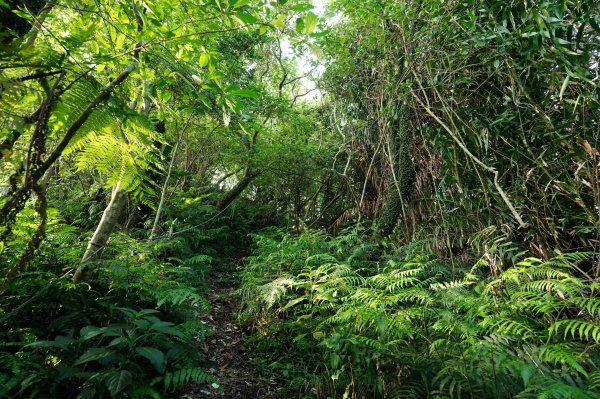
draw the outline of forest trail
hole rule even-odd
[[[191,399],[223,398],[230,399],[257,399],[280,398],[277,393],[278,387],[274,381],[261,377],[257,361],[259,356],[250,348],[245,345],[243,331],[237,320],[240,304],[240,298],[237,292],[238,284],[232,281],[230,273],[216,272],[209,277],[210,283],[207,294],[209,305],[209,313],[199,319],[209,327],[203,345],[205,357],[203,368],[219,380],[219,384],[204,383],[192,385],[189,390],[182,398]]]

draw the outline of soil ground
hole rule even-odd
[[[240,299],[237,292],[238,285],[230,279],[225,279],[217,273],[209,277],[211,282],[206,296],[210,307],[209,313],[200,319],[209,328],[204,343],[205,361],[203,368],[219,379],[219,384],[205,383],[193,385],[182,398],[189,399],[225,398],[230,399],[272,399],[281,398],[277,383],[261,376],[260,371],[257,365],[259,357],[252,349],[245,345],[243,331],[237,320],[240,304]]]

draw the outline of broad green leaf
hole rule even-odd
[[[28,13],[21,11],[17,9],[10,10],[13,12],[13,13],[24,19],[31,20],[31,15],[28,14]]]
[[[115,352],[106,348],[91,348],[83,354],[74,364],[75,365],[83,364],[87,362],[99,360],[108,356]]]
[[[238,0],[233,4],[232,8],[234,9],[241,8],[245,6],[251,2],[251,0]]]
[[[285,25],[285,18],[286,18],[285,14],[283,14],[271,21],[271,25],[278,28],[283,28]]]
[[[117,346],[125,343],[129,340],[125,337],[122,336],[120,337],[115,338],[107,345],[108,347]]]
[[[295,29],[297,33],[303,33],[305,29],[305,25],[304,20],[302,17],[299,17],[298,19],[297,17]]]
[[[238,89],[240,90],[234,90],[230,92],[230,94],[235,96],[249,98],[258,98],[258,93],[252,90],[242,89]]]
[[[143,309],[141,310],[135,314],[135,318],[136,317],[146,316],[150,314],[155,314],[160,313],[158,310],[154,309]]]
[[[67,349],[68,345],[75,341],[72,337],[65,336],[60,335],[54,338],[55,346],[62,349]]]
[[[139,347],[135,350],[140,356],[144,357],[149,360],[159,373],[164,373],[165,367],[165,358],[163,352],[155,348],[149,347]]]
[[[83,327],[80,331],[80,339],[85,341],[90,339],[103,333],[105,331],[104,330],[98,327],[92,326],[85,326],[87,327]]]
[[[119,34],[118,34],[116,38],[115,45],[115,50],[118,50],[116,51],[123,49],[124,44],[126,39],[125,35]]]
[[[96,389],[94,388],[87,388],[83,390],[77,395],[76,399],[94,399],[97,397],[96,394]]]
[[[29,344],[25,345],[25,347],[32,347],[45,348],[54,347],[55,345],[55,341],[42,340],[40,341],[36,341]]]
[[[311,34],[311,37],[317,38],[329,36],[330,32],[329,30],[321,30],[318,32],[314,32],[316,33]]]
[[[158,92],[159,100],[164,103],[164,102],[168,102],[172,97],[172,91],[168,90],[169,91],[160,91]]]
[[[121,370],[115,372],[108,375],[105,380],[105,384],[108,389],[110,393],[113,397],[120,392],[131,383],[132,379],[132,375],[129,371],[125,370]]]
[[[173,327],[174,325],[175,324],[168,322],[161,321],[154,323],[151,327],[151,329],[161,332],[165,334],[176,336],[180,338],[183,338],[184,334],[179,330]]]
[[[224,78],[226,76],[222,73],[220,72],[216,72],[212,74],[209,77],[210,80],[214,80],[216,81]]]
[[[314,9],[314,7],[312,4],[304,3],[302,4],[297,4],[290,7],[289,9],[293,11],[303,12],[308,11]]]
[[[96,40],[91,40],[90,43],[90,47],[92,51],[96,54],[99,54],[100,52],[99,46]]]
[[[305,29],[305,33],[309,34],[313,32],[315,29],[318,21],[318,17],[314,13],[310,12],[305,15],[304,20]]]
[[[303,296],[289,301],[282,309],[281,307],[281,311],[284,311],[302,302],[307,298]]]
[[[259,21],[258,20],[258,19],[252,15],[247,13],[236,13],[235,16],[240,19],[240,20],[246,24],[253,24]]]

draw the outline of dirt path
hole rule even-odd
[[[191,387],[182,398],[190,399],[221,398],[234,399],[238,398],[247,399],[254,399],[281,398],[277,393],[277,387],[275,383],[260,376],[260,371],[256,365],[258,356],[244,344],[242,329],[237,322],[237,316],[240,304],[240,299],[236,294],[236,286],[229,283],[223,283],[218,276],[211,276],[211,280],[215,284],[209,288],[207,300],[210,304],[210,313],[200,319],[209,327],[204,345],[205,359],[204,368],[217,377],[220,382],[219,386],[209,383],[199,384]]]

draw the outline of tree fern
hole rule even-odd
[[[569,298],[569,303],[570,303],[578,307],[578,308],[587,312],[589,316],[593,317],[600,318],[600,297],[595,296],[589,297],[585,297],[573,297]]]
[[[293,286],[296,282],[294,279],[288,276],[277,278],[277,279],[261,287],[261,298],[266,304],[268,308],[274,306],[283,296],[286,292],[289,287]]]

